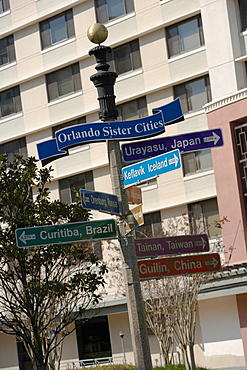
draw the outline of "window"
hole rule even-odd
[[[93,175],[93,171],[89,171],[84,173],[70,177],[59,180],[59,185],[60,199],[65,202],[69,204],[75,202],[76,200],[76,196],[80,188],[86,188],[84,189],[94,190]]]
[[[239,177],[241,182],[241,188],[240,193],[241,193],[244,200],[245,209],[246,215],[247,213],[247,124],[245,123],[234,128],[235,132],[235,144],[237,151],[237,157]]]
[[[117,106],[118,112],[119,120],[128,120],[140,118],[145,117],[148,115],[146,99],[146,97],[143,97]]]
[[[48,94],[48,98],[49,102],[58,98],[64,96],[74,93],[82,89],[81,84],[80,72],[79,67],[79,62],[72,65],[46,75],[46,81]]]
[[[40,23],[40,29],[41,41],[42,49],[44,49],[51,46],[66,40],[75,36],[72,9],[48,19]]]
[[[15,114],[22,111],[21,101],[20,94],[19,85],[15,87],[7,90],[0,93],[0,118],[4,118],[10,115]]]
[[[0,14],[5,12],[9,10],[10,9],[9,0],[0,0]]]
[[[241,26],[241,30],[242,32],[246,30],[247,28],[247,4],[246,0],[239,0],[239,6],[240,16]]]
[[[14,40],[13,35],[8,36],[0,40],[0,66],[14,62],[16,60],[15,53],[14,44]]]
[[[116,18],[123,16],[134,11],[134,5],[133,0],[95,0],[95,6],[96,12],[97,22],[101,23],[105,23]]]
[[[171,26],[166,28],[166,34],[168,49],[169,58],[170,57],[192,50],[204,45],[204,39],[202,25],[201,16],[199,15],[188,20],[177,23]]]
[[[18,340],[17,341],[17,348],[18,358],[19,370],[27,370],[32,369],[32,362],[28,354],[23,342]]]
[[[211,93],[209,77],[205,76],[200,78],[199,78],[174,86],[174,99],[179,98],[181,103],[183,113],[185,114],[189,112],[194,111],[201,109],[207,103],[211,100]]]
[[[115,70],[118,75],[138,69],[142,67],[139,46],[139,42],[138,40],[134,40],[130,42],[120,46],[113,49],[112,51],[113,52],[108,54],[109,59],[108,60],[111,66],[111,69]]]
[[[76,332],[79,357],[80,360],[86,359],[103,358],[112,356],[111,343],[109,331],[109,327],[108,320],[107,316],[100,316],[98,317],[94,317],[86,322],[82,320],[76,320]],[[88,360],[85,365],[94,365],[93,359],[91,364]]]
[[[163,235],[160,211],[156,211],[158,212],[147,213],[149,214],[144,214],[144,225],[140,226],[136,229],[136,238],[154,237],[161,236]]]
[[[190,224],[191,232],[192,234],[196,234],[207,233],[209,237],[217,236],[221,234],[220,228],[215,225],[219,222],[219,214],[218,210],[217,199],[215,198],[195,203],[189,204],[188,207]]]
[[[0,154],[8,154],[9,160],[9,161],[13,161],[14,157],[15,154],[19,154],[23,156],[24,159],[27,159],[28,155],[27,152],[26,141],[25,137],[23,138],[22,138],[5,143],[0,145]]]
[[[211,169],[213,168],[211,152],[210,148],[198,151],[192,152],[182,154],[182,160],[183,166],[184,176]]]
[[[81,117],[78,119],[76,119],[72,121],[66,122],[62,124],[56,126],[52,128],[53,133],[53,137],[55,137],[55,132],[68,127],[78,125],[85,123],[86,123],[86,117]]]

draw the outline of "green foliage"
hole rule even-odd
[[[74,204],[67,204],[58,200],[52,201],[47,185],[51,180],[51,168],[38,169],[36,159],[31,157],[26,160],[17,155],[14,161],[9,164],[7,156],[1,154],[0,159],[0,285],[1,292],[0,299],[0,328],[6,333],[14,335],[23,342],[36,368],[48,369],[55,351],[65,338],[74,328],[69,326],[88,306],[92,307],[98,303],[101,298],[97,288],[104,286],[104,275],[106,268],[92,252],[90,243],[63,244],[29,248],[18,248],[16,244],[15,229],[20,228],[84,221],[88,220],[90,215],[78,202]],[[56,335],[50,335],[55,331]]]

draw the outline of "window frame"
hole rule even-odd
[[[118,120],[122,120],[121,121],[139,118],[145,117],[148,115],[148,111],[147,106],[146,96],[144,96],[127,102],[117,106],[118,112]],[[130,111],[130,104],[134,104],[137,106],[135,107],[134,108],[136,113],[135,115],[127,114],[129,115],[123,114],[125,109]]]
[[[118,75],[123,75],[121,74],[129,73],[142,68],[141,57],[139,43],[139,39],[136,39],[131,41],[118,46],[118,47],[113,48],[111,53],[107,54],[108,60],[107,60],[110,65],[110,69],[114,70]],[[121,52],[125,48],[129,48],[129,52],[126,53],[125,57],[121,58],[118,58],[117,53]],[[126,63],[127,61],[129,64],[129,69],[128,67],[123,70],[123,66],[121,69],[122,64]]]
[[[49,103],[61,98],[68,96],[82,90],[80,71],[79,62],[73,64],[55,71],[50,73],[46,75],[46,82],[48,101]],[[63,87],[62,83],[66,84],[66,80],[68,80],[68,77],[71,77],[71,81],[67,81],[71,84],[71,90],[67,92],[63,93],[62,91]],[[63,77],[64,72],[69,72],[69,76],[66,78]]]
[[[189,223],[191,234],[199,234],[206,233],[209,238],[213,238],[221,236],[221,229],[216,227],[208,222],[208,217],[215,217],[214,221],[219,222],[220,219],[218,205],[217,198],[211,198],[206,200],[202,200],[194,203],[188,204]],[[210,203],[214,202],[217,208],[211,208],[209,213],[206,208],[210,209],[209,205]],[[201,210],[200,217],[196,216],[196,212],[198,207]],[[210,216],[210,212],[212,213],[213,209],[214,214]],[[214,232],[217,230],[218,232]],[[194,206],[194,211],[193,209]]]
[[[0,145],[0,154],[7,154],[9,158],[9,161],[13,161],[11,160],[13,159],[15,154],[17,154],[22,155],[24,159],[27,159],[28,157],[27,147],[26,143],[26,139],[25,137],[21,137],[21,138],[14,140],[1,144]]]
[[[39,25],[40,30],[40,34],[41,46],[42,50],[49,48],[66,41],[74,37],[75,37],[75,30],[74,26],[73,13],[72,9],[70,9],[66,11],[42,21]],[[56,41],[53,42],[52,37],[52,22],[63,18],[64,16],[64,25],[63,29],[65,32],[65,36],[63,39]]]
[[[162,224],[161,213],[160,211],[157,211],[153,212],[147,213],[143,215],[144,219],[144,224],[139,226],[135,231],[136,237],[136,238],[140,239],[148,237],[158,237],[163,235],[163,229]]]
[[[243,32],[247,30],[247,5],[246,1],[240,0],[238,0],[239,9],[240,19],[240,31]]]
[[[66,203],[70,204],[74,202],[76,197],[75,194],[73,197],[73,194],[78,192],[80,188],[84,188],[90,190],[94,190],[93,171],[87,171],[76,175],[64,178],[59,180],[59,194],[60,200],[64,201]],[[75,193],[74,191],[73,189],[75,189]]]
[[[180,98],[181,107],[182,107],[183,114],[185,114],[197,111],[202,109],[205,104],[209,103],[212,99],[211,93],[210,80],[208,75],[206,75],[201,77],[190,80],[177,85],[173,86],[173,90],[174,100],[177,98]],[[187,85],[195,83],[201,80],[204,81],[204,92],[202,93],[205,93],[206,101],[203,101],[201,106],[193,108],[192,103],[193,105],[192,98],[193,97],[197,96],[192,94],[189,98],[188,93],[189,89]],[[180,91],[182,93],[179,93],[179,89]]]
[[[11,9],[10,8],[9,0],[0,0],[0,6],[1,4],[0,9],[0,14],[3,14]]]
[[[205,45],[201,15],[199,14],[195,16],[185,20],[178,22],[170,26],[166,27],[166,37],[168,56],[169,58],[177,56],[188,52],[192,50],[194,50]],[[182,35],[180,31],[179,33],[179,29],[184,25],[189,24],[189,22],[193,22],[196,21],[197,25],[196,32],[192,34],[194,35],[198,35],[198,41],[199,41],[198,45],[189,47],[185,47],[183,51],[183,46],[185,46],[184,42],[181,42],[186,39],[181,37]],[[172,30],[174,34],[174,36],[169,36],[169,34]],[[177,45],[177,52],[172,50],[174,50]],[[175,46],[174,43],[178,43]]]
[[[16,114],[20,112],[22,112],[22,106],[21,102],[20,89],[18,85],[7,90],[1,92],[0,95],[0,119],[4,119],[8,117]],[[7,97],[5,100],[6,100],[5,106],[9,105],[12,107],[10,108],[6,107],[5,110],[10,110],[10,112],[6,114],[2,115],[2,108],[3,110],[2,103],[2,98],[5,93],[7,95],[8,93],[12,95],[8,99],[13,101],[9,103],[7,103]]]
[[[185,177],[188,176],[200,173],[214,169],[213,168],[213,164],[212,160],[211,149],[204,149],[200,150],[189,152],[182,153],[181,157],[182,159],[182,163],[183,173]],[[209,155],[208,158],[210,158],[211,162],[209,166],[204,166],[202,162],[200,162],[200,157],[202,157],[205,155]],[[185,163],[191,160],[193,160],[194,171],[187,170],[190,166],[189,162],[189,164]]]
[[[14,44],[14,39],[13,34],[1,39],[0,40],[0,68],[8,64],[12,63],[16,61],[15,49]],[[8,55],[7,56],[7,62],[1,62],[2,58],[4,58],[4,54]],[[4,44],[4,43],[7,45],[3,45],[2,48],[6,50],[1,51],[1,43]]]
[[[134,12],[134,1],[132,0],[119,0],[121,1],[123,6],[124,12],[120,15],[110,18],[109,13],[109,5],[111,4],[107,4],[107,2],[112,0],[95,0],[95,6],[96,18],[98,23],[102,23],[104,24],[127,15],[128,14]]]

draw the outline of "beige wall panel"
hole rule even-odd
[[[133,13],[133,16],[129,16],[117,19],[116,21],[107,23],[106,26],[108,30],[108,38],[104,43],[105,45],[114,46],[117,44],[123,44],[121,43],[128,41],[125,39],[133,39],[137,33],[138,32],[137,28],[135,15]]]
[[[18,79],[21,80],[27,78],[41,72],[39,71],[43,69],[42,58],[40,53],[41,51],[39,30],[37,23],[20,31],[14,34],[15,44],[16,57],[18,70]]]
[[[13,65],[6,65],[6,67],[2,67],[0,70],[0,89],[3,91],[7,89],[8,89],[9,86],[16,86],[18,82],[18,68],[16,64],[11,64]]]
[[[93,0],[89,1],[87,1],[82,3],[79,5],[74,7],[73,10],[74,17],[75,33],[76,36],[78,53],[79,55],[83,54],[87,54],[89,49],[95,47],[96,45],[90,42],[87,37],[87,31],[90,26],[95,23],[96,23],[96,15],[94,9],[94,5]],[[107,45],[107,40],[106,43]]]
[[[57,100],[56,102],[50,103],[48,108],[49,110],[50,122],[63,122],[74,119],[74,118],[82,116],[85,111],[85,107],[84,103],[83,94],[77,94],[69,96],[65,99],[62,98]]]
[[[37,12],[36,11],[36,3],[35,1],[31,2],[27,0],[12,0],[10,2],[11,16],[13,27],[18,27],[21,25],[27,24],[28,22],[33,21],[34,17],[36,17]]]
[[[208,69],[207,66],[206,52],[204,48],[203,48],[191,53],[187,53],[186,55],[182,55],[178,58],[171,58],[169,61],[169,67],[170,71],[171,81],[177,81],[185,79],[188,80],[188,76],[194,76],[190,79],[197,77],[196,75],[199,75],[203,73]]]
[[[200,6],[199,1],[200,0],[172,0],[172,1],[161,3],[161,10],[163,18],[163,22],[170,24],[174,23],[176,21],[181,19],[185,19],[190,16],[197,13]]]
[[[8,11],[8,13],[4,13],[0,16],[1,28],[0,33],[1,37],[2,37],[8,34],[12,33],[12,26],[11,15]]]
[[[0,367],[3,368],[7,368],[10,370],[19,369],[18,363],[17,348],[16,340],[15,336],[9,335],[2,333],[0,333]]]
[[[136,14],[137,28],[139,33],[145,32],[145,30],[155,28],[160,24],[162,24],[162,15],[159,2],[155,0],[148,0],[140,1],[142,0],[138,0],[136,1],[135,2],[135,10]]]
[[[178,123],[177,127],[178,129],[178,134],[188,133],[191,132],[195,132],[208,129],[208,125],[206,117],[204,111],[199,111],[195,113],[188,114],[184,116],[185,120]]]
[[[111,179],[109,173],[109,167],[108,165],[106,166],[95,169],[93,173],[94,177],[94,186],[96,191],[100,191],[108,193],[112,193],[112,188]]]
[[[50,122],[49,116],[49,112],[47,106],[47,95],[44,77],[41,77],[30,81],[26,83],[21,84],[21,93],[22,105],[24,116],[25,127],[27,131],[31,131],[45,126]]]
[[[46,128],[46,129],[27,135],[26,138],[28,151],[28,155],[31,156],[35,156],[37,159],[38,157],[37,147],[36,144],[52,138],[52,132],[51,128]]]
[[[140,39],[140,45],[142,60],[142,64],[144,73],[146,90],[156,88],[161,85],[169,83],[171,79],[170,75],[169,66],[167,62],[167,54],[164,29],[160,30],[145,36]]]
[[[184,178],[184,185],[186,197],[186,201],[189,203],[199,199],[215,197],[216,195],[216,189],[214,175],[213,171],[206,171],[208,172],[203,172],[203,174]]]
[[[63,43],[57,45],[57,47],[53,47],[43,51],[42,53],[42,57],[44,69],[46,71],[53,70],[57,70],[61,68],[66,65],[73,64],[75,59],[77,58],[77,50],[76,43],[75,39],[72,39],[67,42]],[[72,61],[68,63],[68,54],[69,56],[69,61]]]
[[[25,131],[24,130],[24,122],[23,115],[21,114],[17,114],[16,117],[13,114],[12,118],[8,118],[1,120],[0,121],[1,137],[1,141],[6,141],[4,140],[10,141],[19,136],[23,136]]]
[[[78,355],[78,351],[76,335],[76,331],[73,331],[70,335],[66,337],[63,343],[62,360],[62,361],[69,360],[71,361],[73,359],[77,360],[79,356]],[[71,327],[73,326],[74,328],[74,322],[71,326]]]
[[[132,97],[141,96],[145,95],[145,87],[144,78],[143,74],[132,75],[130,74],[128,78],[127,74],[124,79],[122,79],[116,83],[115,88],[115,90],[116,100],[121,102],[121,100],[131,100]]]

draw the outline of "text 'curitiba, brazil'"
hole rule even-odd
[[[116,227],[115,220],[110,219],[108,220],[102,220],[81,222],[62,224],[33,227],[16,229],[15,233],[16,237],[17,246],[22,248],[23,247],[30,247],[50,245],[59,244],[66,244],[80,242],[84,240],[88,240],[111,239],[116,237]]]
[[[46,163],[55,159],[59,156],[67,155],[67,149],[81,144],[111,140],[117,140],[121,141],[155,136],[165,131],[165,125],[167,125],[183,120],[183,116],[179,98],[170,103],[153,110],[154,115],[130,121],[122,121],[106,122],[82,124],[64,128],[55,132],[55,138],[37,144],[39,159],[42,161],[46,160]]]

